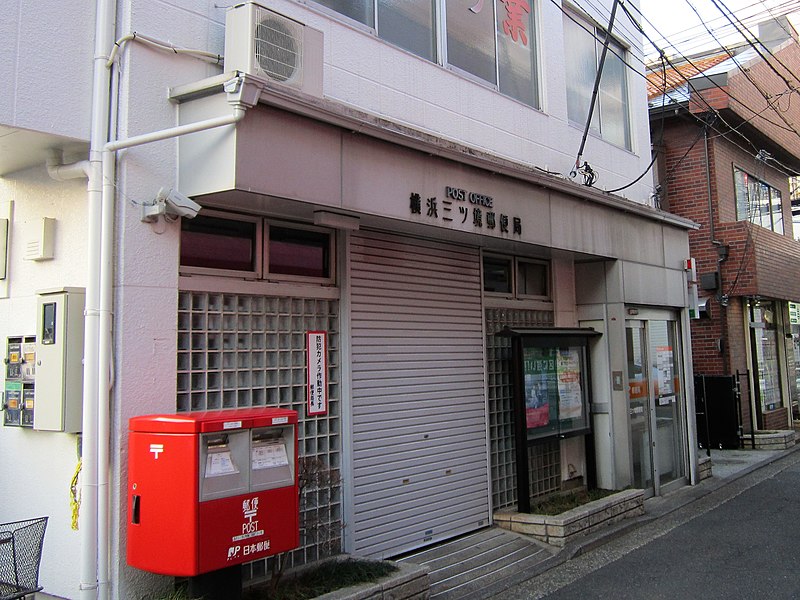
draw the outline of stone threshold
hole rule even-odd
[[[562,547],[576,538],[588,535],[607,526],[625,519],[644,515],[644,490],[623,490],[601,499],[595,500],[557,515],[549,515],[518,513],[506,508],[494,513],[494,523],[500,527],[532,537],[553,546]]]

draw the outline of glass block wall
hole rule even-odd
[[[509,338],[493,335],[505,327],[553,327],[553,313],[549,311],[495,308],[487,308],[486,313],[486,327],[487,371],[490,429],[490,445],[492,480],[492,506],[493,510],[517,505],[515,461],[515,444],[513,422],[513,388],[511,378],[511,344]],[[531,498],[560,490],[560,444],[556,441],[529,447]]]
[[[300,510],[301,546],[284,559],[286,569],[340,553],[342,522],[341,491],[341,438],[339,302],[334,300],[274,297],[204,292],[181,292],[179,296],[177,376],[177,411],[193,411],[268,406],[297,410],[299,415],[298,438],[300,465],[301,504]],[[329,414],[323,416],[306,417],[305,335],[306,331],[328,331]],[[246,565],[246,579],[266,578],[275,558]]]

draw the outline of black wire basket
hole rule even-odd
[[[19,599],[42,589],[38,584],[39,569],[45,531],[48,517],[33,519],[0,524],[0,600],[14,600]]]

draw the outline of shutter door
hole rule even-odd
[[[361,231],[351,237],[351,294],[354,516],[353,531],[355,553],[365,556],[388,557],[488,525],[489,500],[479,251],[439,243]]]

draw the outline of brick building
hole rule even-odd
[[[792,429],[792,414],[797,412],[800,342],[798,323],[793,303],[800,300],[800,250],[792,225],[790,178],[800,166],[800,107],[788,101],[798,81],[796,74],[800,68],[800,52],[794,30],[785,18],[759,30],[762,43],[711,52],[697,57],[651,65],[647,78],[653,148],[659,152],[656,173],[661,208],[701,224],[690,236],[691,255],[696,259],[700,316],[691,325],[693,365],[695,376],[727,376],[741,387],[736,434],[749,442],[748,432]],[[722,419],[719,406],[716,415],[709,409],[709,420]]]

